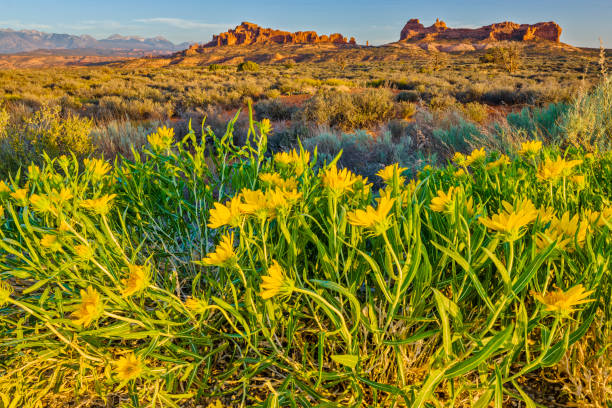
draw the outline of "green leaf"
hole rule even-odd
[[[345,354],[341,355],[333,355],[331,356],[332,360],[344,366],[348,367],[352,369],[355,369],[358,363],[359,357],[356,355],[352,355]]]
[[[468,373],[477,367],[498,350],[508,339],[511,335],[514,329],[513,325],[509,325],[502,331],[501,331],[487,342],[485,346],[477,353],[473,356],[457,364],[448,370],[445,377],[448,379],[454,378]]]

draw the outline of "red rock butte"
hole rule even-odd
[[[495,41],[519,41],[546,40],[559,43],[562,30],[560,26],[554,22],[541,22],[533,25],[508,22],[497,23],[474,29],[466,28],[449,28],[443,21],[437,20],[431,27],[426,27],[420,23],[418,19],[411,19],[406,24],[401,33],[400,41],[419,41],[452,40]]]
[[[232,45],[271,44],[305,44],[322,43],[345,44],[355,44],[355,38],[348,40],[342,35],[338,33],[327,35],[319,35],[314,31],[301,31],[293,33],[269,28],[264,28],[252,23],[244,22],[235,28],[223,33],[213,36],[213,40],[202,47],[212,47]]]

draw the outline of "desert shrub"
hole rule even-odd
[[[593,151],[597,150],[604,151],[612,149],[612,81],[609,76],[600,83],[591,93],[582,93],[576,98],[575,102],[571,104],[561,120],[562,126],[566,133],[567,141],[575,146],[579,146],[589,151]]]
[[[237,66],[237,71],[240,72],[252,72],[259,71],[260,68],[258,64],[252,61],[244,61]]]
[[[507,123],[513,128],[525,131],[528,134],[541,140],[544,139],[552,142],[559,143],[564,132],[560,120],[568,110],[568,105],[563,103],[554,103],[544,107],[525,107],[520,112],[507,114]]]
[[[487,106],[476,102],[469,102],[461,107],[461,108],[467,119],[477,123],[482,124],[486,121],[489,115]]]
[[[93,123],[90,119],[86,119],[70,114],[65,117],[61,116],[59,106],[52,107],[44,106],[41,110],[37,111],[32,115],[19,122],[13,123],[8,122],[6,114],[0,115],[0,119],[4,121],[4,128],[0,135],[0,173],[5,177],[10,172],[14,172],[19,168],[27,165],[32,162],[40,164],[43,160],[42,155],[44,153],[53,158],[61,155],[75,154],[77,158],[83,158],[91,154],[94,148],[90,138],[90,133]]]
[[[389,119],[393,116],[394,107],[391,92],[385,88],[375,90],[367,90],[361,93],[353,94],[327,91],[319,93],[305,103],[302,118],[307,121],[342,129],[356,129],[363,128],[377,124]]]
[[[257,118],[262,119],[267,118],[274,121],[290,120],[292,116],[298,109],[296,106],[286,104],[281,99],[275,98],[277,99],[264,100],[257,102],[254,106],[254,110]]]
[[[219,64],[212,64],[208,66],[208,70],[212,72],[214,72],[219,71],[223,69],[223,66]]]
[[[444,145],[448,150],[452,152],[456,151],[465,153],[477,146],[477,141],[484,136],[479,128],[475,124],[464,121],[460,121],[459,124],[450,126],[448,129],[434,129],[433,134],[434,138]]]
[[[147,136],[155,131],[161,124],[158,122],[140,123],[136,124],[130,121],[112,121],[103,125],[93,128],[90,135],[91,140],[97,152],[101,153],[104,158],[113,159],[117,156],[121,156],[133,159],[132,148],[139,152],[147,143]]]
[[[302,142],[312,136],[313,131],[306,123],[299,121],[295,121],[288,126],[276,126],[268,138],[268,146],[272,152],[286,151],[296,147],[300,141]]]
[[[408,120],[412,118],[416,114],[417,106],[415,103],[404,101],[400,101],[395,104],[395,109],[396,113],[395,116],[401,119]]]
[[[410,91],[403,91],[399,92],[396,96],[396,101],[401,102],[417,102],[420,98],[420,97],[419,93],[413,90],[408,90]]]
[[[436,95],[430,98],[428,104],[430,109],[435,110],[433,111],[440,110],[445,110],[456,106],[457,102],[455,98],[450,95],[444,94],[442,95]]]
[[[486,63],[491,63],[495,64],[500,68],[512,73],[518,70],[522,64],[523,53],[521,45],[515,42],[508,42],[502,46],[500,46],[489,48],[481,58],[481,62]]]

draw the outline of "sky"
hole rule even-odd
[[[215,33],[226,31],[244,21],[287,31],[315,30],[320,34],[339,32],[348,37],[355,37],[358,43],[382,44],[398,40],[403,25],[411,18],[419,18],[424,25],[431,25],[438,17],[451,27],[476,27],[502,21],[514,21],[520,23],[534,23],[542,21],[556,21],[563,29],[561,41],[578,46],[598,47],[600,37],[607,48],[612,48],[612,0],[466,0],[444,1],[422,0],[335,0],[265,1],[227,0],[223,1],[171,0],[0,0],[0,28],[33,29],[47,32],[91,35],[99,39],[114,34],[154,37],[160,35],[174,42],[208,42]]]

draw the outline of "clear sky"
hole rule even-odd
[[[612,48],[612,0],[458,0],[454,1],[410,0],[317,0],[283,1],[221,0],[208,1],[186,0],[0,0],[0,28],[35,29],[48,32],[91,35],[101,39],[112,34],[152,36],[161,35],[174,42],[208,42],[214,33],[225,31],[243,21],[248,21],[264,26],[290,31],[315,30],[322,34],[339,32],[348,37],[353,36],[361,43],[381,44],[398,40],[401,29],[409,18],[418,18],[428,26],[438,17],[452,27],[475,27],[506,20],[525,23],[554,20],[563,27],[562,41],[579,46],[598,46],[600,36],[607,48]]]

